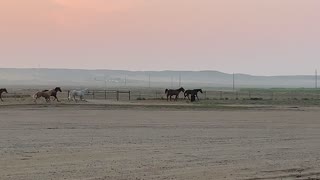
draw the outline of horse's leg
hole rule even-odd
[[[199,98],[197,94],[196,95],[198,102],[199,100]]]
[[[56,95],[54,97],[56,98],[53,100],[57,100],[57,102],[60,102]]]
[[[85,100],[84,96],[82,96],[82,101],[85,101],[86,103],[86,98]]]

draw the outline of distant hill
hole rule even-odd
[[[179,87],[179,80],[181,77],[181,85],[188,87],[215,87],[232,88],[233,75],[216,71],[135,71],[113,70],[91,70],[69,69],[24,69],[0,68],[0,86],[9,85],[19,85],[23,86],[30,85],[55,86],[88,86],[105,87],[104,79],[107,79],[106,83],[108,87],[118,87],[122,86],[135,87],[139,86],[148,87],[149,85],[149,76],[150,78],[150,86],[155,87]],[[261,76],[255,76],[244,74],[235,74],[235,84],[237,88],[300,88],[298,87],[310,88],[314,87],[315,81],[315,77],[313,76]]]

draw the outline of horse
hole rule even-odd
[[[196,98],[197,96],[198,101],[199,100],[198,93],[199,92],[203,93],[202,89],[195,89],[191,90],[186,90],[184,93],[184,98],[188,97],[189,101],[190,99],[189,95],[193,96],[191,95],[194,95]]]
[[[71,100],[75,100],[77,102],[76,96],[79,96],[80,98],[80,100],[85,101],[86,101],[84,98],[85,94],[89,92],[87,88],[86,89],[80,90],[71,90],[69,93],[68,99],[69,101]]]
[[[166,88],[165,93],[167,96],[167,102],[170,96],[170,101],[172,100],[172,96],[176,96],[175,99],[176,102],[180,93],[181,92],[185,92],[185,90],[182,86],[181,88],[175,90],[173,89],[167,89]]]
[[[7,89],[5,88],[1,88],[0,91],[0,99],[3,103],[2,94],[3,93],[8,93]]]
[[[50,91],[44,91],[46,92],[40,91],[36,92],[33,96],[35,104],[36,103],[38,98],[43,97],[44,97],[47,103],[50,102],[50,95],[51,95]]]
[[[58,91],[59,92],[63,92],[62,91],[60,87],[56,87],[56,88],[49,91],[50,90],[44,90],[41,92],[47,92],[51,95],[50,96],[54,97],[54,100],[53,101],[57,100],[57,102],[60,102],[57,96]]]

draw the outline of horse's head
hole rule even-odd
[[[62,92],[61,88],[60,87],[56,87],[55,90],[57,92]]]
[[[199,92],[203,93],[202,89],[199,89]]]
[[[84,93],[88,93],[89,91],[88,87],[87,89],[86,87],[83,91]]]
[[[180,89],[179,87],[179,91],[185,92],[185,90],[182,86]]]

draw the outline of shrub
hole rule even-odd
[[[263,100],[263,98],[250,98],[250,100],[254,100],[255,101],[259,100]]]
[[[137,100],[147,100],[145,98],[139,97],[138,96]]]

